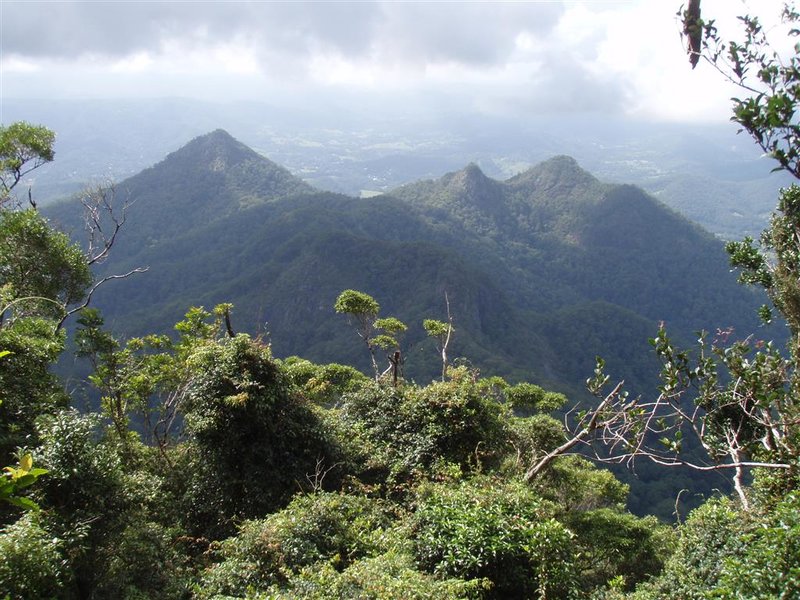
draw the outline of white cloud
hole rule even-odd
[[[310,97],[324,87],[368,95],[392,91],[447,96],[460,105],[523,112],[606,111],[650,119],[706,120],[727,114],[729,92],[706,66],[691,72],[681,46],[675,15],[681,0],[645,0],[577,2],[242,2],[117,2],[1,0],[0,64],[4,96],[133,94],[139,96],[262,97],[267,89],[282,89],[288,97],[301,92]],[[725,29],[735,24],[735,15],[749,10],[747,4],[730,0],[703,0],[704,15],[714,15]],[[750,8],[765,14],[779,14],[779,0],[761,0]]]

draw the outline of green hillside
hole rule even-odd
[[[123,221],[130,235],[101,266],[109,274],[145,263],[153,267],[145,276],[101,288],[107,323],[95,309],[83,310],[72,332],[76,353],[91,371],[63,385],[50,369],[66,344],[61,318],[91,292],[90,259],[34,209],[0,209],[3,309],[0,325],[0,453],[5,464],[0,496],[0,594],[10,597],[212,599],[227,597],[344,598],[620,598],[625,591],[665,597],[658,589],[702,589],[704,584],[684,580],[686,571],[703,575],[707,553],[717,547],[736,560],[725,564],[739,582],[738,565],[762,561],[762,545],[786,566],[797,552],[783,549],[787,522],[796,536],[796,500],[775,496],[794,484],[792,471],[758,478],[751,496],[773,495],[776,514],[751,520],[741,477],[735,480],[741,511],[728,500],[703,500],[729,484],[716,466],[666,471],[652,463],[612,474],[580,456],[584,443],[619,457],[698,461],[701,442],[715,462],[750,457],[761,462],[723,463],[723,467],[793,468],[778,452],[792,453],[790,434],[774,427],[765,438],[757,424],[793,409],[793,394],[782,377],[788,365],[766,345],[751,363],[747,343],[718,350],[733,377],[719,376],[713,359],[695,362],[676,352],[660,326],[655,346],[664,384],[658,405],[613,391],[585,411],[571,411],[590,355],[604,354],[615,380],[624,372],[629,389],[647,388],[654,373],[641,346],[659,313],[670,314],[673,337],[684,319],[736,319],[754,298],[732,293],[714,240],[633,187],[602,185],[570,159],[560,156],[506,182],[491,180],[476,166],[369,200],[316,192],[218,130],[116,188],[132,209]],[[311,363],[344,358],[370,371],[352,330],[330,308],[360,320],[369,349],[377,348],[374,327],[399,336],[403,324],[377,315],[397,314],[413,325],[426,316],[443,316],[442,296],[453,316],[459,345],[440,360],[415,326],[404,340],[406,376],[368,377],[347,365]],[[76,201],[53,209],[52,219],[77,232]],[[168,336],[170,316],[190,304],[218,304],[211,312],[192,307]],[[92,386],[99,402],[78,413],[82,385]],[[645,514],[680,518],[697,508],[674,529]],[[568,397],[515,378],[556,383]],[[302,357],[275,358],[272,345],[298,351]],[[721,533],[722,542],[711,546],[696,537]],[[372,297],[344,286],[379,293],[383,312]],[[704,428],[683,440],[686,423]],[[765,524],[779,528],[761,543]],[[445,323],[426,322],[428,332],[443,328]],[[229,299],[238,303],[232,328]],[[605,385],[599,369],[591,387]],[[119,332],[143,336],[119,341]]]
[[[168,330],[190,305],[233,302],[236,324],[241,330],[269,335],[276,353],[368,366],[356,336],[331,309],[336,296],[345,287],[367,291],[381,301],[384,311],[412,325],[406,337],[410,375],[424,381],[436,373],[421,367],[427,351],[421,319],[444,318],[446,291],[458,333],[453,350],[488,372],[541,382],[579,395],[597,354],[606,357],[611,370],[640,390],[654,376],[646,340],[664,320],[678,337],[689,337],[696,329],[734,326],[746,333],[755,327],[754,309],[758,299],[735,283],[720,243],[637,188],[600,183],[569,157],[556,157],[503,182],[486,177],[475,164],[436,180],[417,182],[376,198],[360,199],[316,191],[220,130],[196,139],[155,166],[119,184],[117,194],[132,200],[124,232],[102,272],[112,273],[148,265],[148,273],[100,290],[95,300],[116,330],[133,334]],[[74,202],[50,208],[50,218],[77,232]]]

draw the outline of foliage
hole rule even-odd
[[[17,521],[0,529],[0,596],[7,598],[57,598],[64,597],[64,593],[69,583],[69,572],[65,565],[63,542],[42,527],[38,516],[32,513],[28,513]]]
[[[85,256],[79,246],[73,243],[67,235],[53,230],[45,218],[35,208],[21,211],[0,210],[0,297],[0,324],[4,319],[35,315],[61,317],[66,307],[83,297],[92,279]]]
[[[234,337],[199,346],[188,359],[188,365],[194,374],[183,406],[186,428],[192,439],[192,470],[185,500],[189,505],[189,527],[213,538],[231,530],[232,519],[257,517],[282,506],[316,470],[319,460],[328,466],[335,463],[333,448],[318,417],[302,399],[291,393],[290,384],[272,357],[269,347],[240,334]]]
[[[732,265],[741,269],[739,279],[742,283],[761,287],[766,290],[774,306],[786,320],[795,337],[800,333],[800,289],[797,282],[799,265],[796,250],[794,233],[800,221],[800,187],[793,185],[781,191],[777,208],[777,213],[773,214],[770,227],[763,232],[758,246],[750,237],[738,242],[729,242],[726,247],[730,255]],[[772,318],[768,309],[762,309],[762,315],[767,321]]]
[[[360,559],[341,572],[328,565],[306,567],[282,588],[273,587],[267,595],[254,597],[280,600],[335,600],[343,598],[357,598],[365,600],[426,600],[430,598],[445,600],[463,600],[481,598],[487,583],[482,580],[465,581],[460,579],[435,577],[416,569],[412,558],[406,554],[391,550],[383,555]]]
[[[168,460],[166,449],[179,435],[179,417],[188,387],[194,375],[188,360],[197,347],[210,343],[219,335],[223,319],[230,310],[230,305],[220,305],[214,309],[214,317],[201,307],[192,307],[175,327],[180,335],[176,342],[164,335],[150,335],[129,340],[124,349],[112,335],[103,329],[104,322],[98,311],[87,308],[81,311],[75,336],[76,354],[80,357],[88,357],[93,367],[89,380],[101,393],[101,408],[105,416],[110,419],[120,442],[126,445],[129,420],[132,413],[139,417],[143,423],[148,442],[157,444],[163,457]]]
[[[551,464],[532,485],[542,497],[555,502],[564,514],[609,507],[620,511],[625,505],[628,494],[628,485],[622,483],[608,470],[599,468],[585,458],[578,456],[563,456]]]
[[[691,513],[689,519],[680,527],[673,552],[666,562],[663,573],[653,581],[640,586],[635,597],[639,600],[673,597],[685,598],[687,600],[699,600],[707,598],[715,587],[728,557],[738,555],[741,550],[741,515],[728,499],[712,499]]]
[[[750,506],[743,485],[744,469],[754,467],[779,470],[785,473],[784,485],[792,486],[799,441],[790,363],[774,350],[771,343],[758,342],[753,349],[749,340],[725,345],[714,343],[708,346],[705,333],[700,333],[698,357],[676,348],[661,325],[657,337],[650,341],[662,365],[660,393],[655,400],[629,399],[620,382],[606,395],[605,387],[609,379],[600,359],[594,377],[587,382],[589,386],[602,400],[596,408],[579,413],[572,441],[590,444],[600,442],[608,455],[595,448],[595,453],[603,461],[631,464],[639,458],[670,466],[686,466],[700,471],[733,470],[734,486],[744,507]],[[719,332],[720,337],[727,339],[727,334]]]
[[[94,597],[133,600],[171,600],[188,597],[189,582],[194,574],[188,565],[188,558],[180,545],[176,543],[173,532],[159,523],[151,521],[136,521],[131,523],[114,539],[114,543],[104,548],[101,565],[105,568],[93,591]]]
[[[442,358],[442,381],[446,378],[448,362],[447,350],[451,340],[454,330],[452,324],[452,316],[447,323],[433,319],[424,319],[422,324],[428,336],[436,340],[437,350],[440,354]],[[449,300],[446,295],[448,310],[449,312]]]
[[[17,447],[35,443],[35,421],[38,416],[52,413],[67,405],[69,399],[50,367],[64,348],[64,331],[54,332],[52,320],[31,317],[18,320],[0,327],[0,346],[11,353],[0,362],[0,441],[0,463],[5,464],[12,459]]]
[[[45,127],[21,121],[7,126],[0,126],[0,192],[0,204],[6,199],[11,191],[27,173],[54,159],[53,145],[55,140],[55,133]]]
[[[35,443],[33,421],[40,414],[51,413],[68,402],[66,395],[49,369],[63,349],[64,335],[58,328],[58,321],[66,312],[68,306],[82,297],[92,278],[82,250],[65,235],[54,231],[46,220],[35,210],[14,210],[0,207],[0,347],[10,353],[0,365],[0,461],[9,460],[16,446]]]
[[[65,552],[70,558],[68,565],[76,589],[92,589],[103,576],[103,555],[109,546],[115,545],[131,509],[141,502],[138,489],[130,487],[114,444],[107,443],[99,434],[99,418],[91,415],[81,415],[74,410],[64,410],[52,415],[43,415],[37,422],[40,444],[33,452],[39,462],[48,469],[48,476],[40,481],[35,490],[35,498],[44,510],[48,529],[61,539]]]
[[[354,290],[345,290],[339,295],[334,306],[336,312],[349,315],[356,320],[359,326],[359,331],[363,331],[374,324],[374,320],[377,316],[381,306],[370,295]]]
[[[50,475],[42,481],[37,491],[43,501],[51,510],[55,509],[61,516],[76,523],[82,520],[94,521],[96,516],[120,512],[124,504],[124,478],[119,458],[113,446],[101,439],[98,430],[101,421],[94,415],[82,415],[73,409],[61,411],[53,415],[43,415],[36,422],[41,443],[34,453],[38,461],[48,469]]]
[[[394,317],[377,318],[381,306],[372,296],[352,289],[343,291],[338,297],[334,305],[336,312],[345,314],[356,323],[356,331],[368,348],[376,380],[380,375],[375,356],[375,349],[380,348],[386,350],[399,347],[398,337],[407,330],[407,326],[401,321]],[[400,366],[397,362],[391,362],[396,374]],[[400,361],[397,356],[394,361]]]
[[[38,505],[28,498],[19,495],[20,491],[32,485],[38,478],[38,477],[47,473],[47,469],[34,468],[31,454],[25,454],[20,459],[17,467],[4,467],[5,474],[0,475],[0,501],[6,502],[20,507],[26,509],[37,509]]]
[[[499,598],[514,597],[566,598],[574,583],[574,553],[573,534],[552,517],[552,505],[539,499],[526,485],[487,479],[455,484],[431,484],[420,488],[417,510],[414,517],[414,537],[417,559],[422,568],[440,575],[455,576],[465,579],[486,578],[492,582],[491,597]]]
[[[304,395],[311,401],[320,405],[331,406],[339,402],[345,393],[356,391],[365,384],[368,380],[361,372],[351,366],[334,363],[320,365],[316,365],[310,361],[296,357],[289,357],[283,361],[283,369],[290,381],[301,389]]]
[[[762,149],[795,177],[800,177],[800,133],[796,125],[796,108],[800,99],[798,84],[800,80],[800,60],[796,43],[793,55],[786,56],[770,42],[768,33],[757,16],[745,15],[738,17],[743,29],[741,41],[723,41],[713,21],[700,19],[699,9],[696,14],[685,13],[683,17],[686,29],[692,28],[702,44],[695,42],[691,47],[692,54],[699,55],[748,95],[741,98],[733,98],[732,120],[742,126]],[[800,20],[800,14],[788,4],[781,14],[786,36],[795,40],[800,33],[796,25]]]
[[[523,382],[503,390],[507,401],[514,410],[520,410],[535,411],[543,413],[551,412],[560,408],[567,402],[567,398],[562,394],[555,392],[545,390],[540,386],[525,382]]]
[[[665,558],[670,552],[670,545],[673,541],[672,532],[653,517],[638,519],[627,513],[608,508],[600,508],[592,510],[572,510],[565,517],[566,524],[575,535],[576,553],[580,555],[578,580],[585,595],[602,587],[618,577],[623,577],[625,589],[632,590],[635,585],[661,572]]]
[[[790,598],[800,596],[800,494],[796,490],[786,496],[761,519],[750,523],[741,539],[744,546],[742,554],[729,556],[724,563],[715,595],[719,597],[754,598]]]
[[[453,379],[443,382],[434,382],[424,388],[409,384],[397,387],[391,387],[376,383],[344,396],[341,409],[341,417],[346,435],[355,440],[364,456],[367,469],[373,469],[397,483],[431,476],[435,464],[452,463],[466,470],[477,470],[497,462],[507,449],[503,407],[494,398],[486,396],[466,368],[452,371]]]
[[[340,572],[363,557],[379,554],[384,550],[386,531],[389,522],[380,503],[364,497],[335,493],[320,493],[309,495],[299,495],[284,509],[262,520],[247,521],[240,527],[237,535],[217,544],[217,554],[223,559],[208,570],[204,577],[201,598],[219,594],[237,595],[247,589],[264,591],[272,584],[284,584],[307,567],[314,567],[315,572],[327,565]]]

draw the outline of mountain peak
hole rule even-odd
[[[515,187],[519,186],[530,185],[547,189],[562,187],[576,187],[582,185],[589,185],[597,183],[597,179],[588,172],[581,168],[577,161],[572,157],[565,155],[558,155],[543,162],[507,180],[507,184]]]
[[[476,163],[471,162],[463,169],[445,176],[447,180],[447,186],[450,190],[467,194],[471,196],[482,193],[489,187],[497,183],[485,175]]]
[[[287,170],[258,153],[236,139],[223,129],[217,129],[209,133],[195,138],[179,149],[173,152],[151,169],[145,172],[164,182],[171,181],[177,186],[181,181],[204,182],[206,187],[215,185],[217,198],[226,197],[231,198],[231,207],[255,204],[294,194],[314,192],[313,188]]]
[[[195,138],[178,150],[170,154],[166,160],[187,159],[192,161],[197,166],[214,172],[223,171],[249,160],[268,160],[257,153],[231,136],[228,132],[222,129],[217,129],[209,133]]]

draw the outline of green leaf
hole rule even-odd
[[[11,497],[5,498],[6,501],[14,505],[27,510],[38,510],[39,508],[38,504],[28,498],[24,497],[15,497]]]

